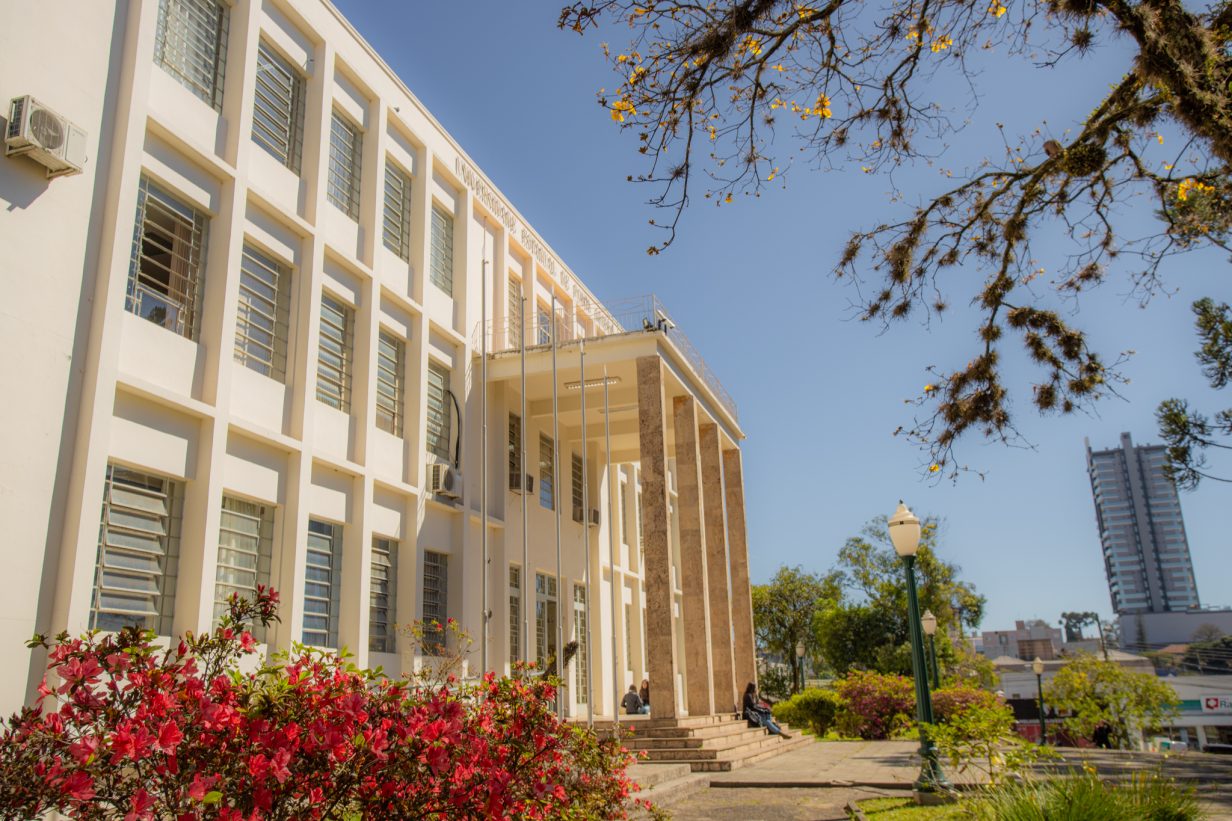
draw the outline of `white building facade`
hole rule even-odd
[[[2,322],[9,401],[0,507],[10,525],[4,551],[10,592],[0,604],[0,644],[14,660],[0,675],[0,709],[13,710],[37,687],[45,660],[20,648],[29,635],[141,624],[165,636],[210,628],[228,595],[268,583],[282,593],[281,622],[260,638],[276,651],[299,643],[349,650],[361,665],[412,670],[422,654],[395,626],[453,617],[475,642],[466,657],[470,673],[548,656],[565,641],[582,646],[566,675],[569,713],[610,716],[627,685],[650,679],[654,715],[707,714],[735,709],[737,689],[754,676],[739,423],[732,402],[657,301],[602,305],[327,0],[73,0],[57,10],[81,35],[68,50],[38,5],[6,5],[0,32],[0,99],[29,96],[86,130],[86,161],[80,174],[52,179],[27,155],[0,160],[0,240],[8,259]]]

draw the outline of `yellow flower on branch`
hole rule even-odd
[[[953,43],[951,36],[944,35],[933,40],[930,45],[931,51],[935,53],[948,49]]]
[[[930,464],[929,471],[931,473],[937,473],[940,469],[940,465],[936,463]]]
[[[826,94],[822,93],[818,97],[814,107],[811,113],[822,118],[829,118],[832,116],[830,99]]]
[[[998,19],[1007,12],[1007,7],[1002,4],[999,0],[993,0],[993,1],[988,8],[988,12]]]
[[[612,120],[616,122],[624,122],[626,115],[632,116],[637,114],[635,107],[630,101],[623,99],[613,103],[610,110]]]
[[[1177,201],[1187,201],[1191,193],[1194,194],[1206,194],[1213,193],[1215,189],[1213,186],[1191,178],[1187,178],[1179,184],[1177,191]]]
[[[748,52],[754,56],[760,55],[762,51],[762,46],[759,40],[752,35],[746,35],[741,46],[742,50]]]

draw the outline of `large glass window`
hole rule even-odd
[[[586,588],[580,584],[575,584],[573,602],[573,624],[574,638],[578,644],[578,651],[574,658],[575,672],[574,678],[575,684],[575,699],[578,704],[584,704],[588,702],[588,696],[586,675],[588,663],[587,626],[588,611],[586,600]]]
[[[432,211],[431,229],[430,281],[451,297],[453,293],[453,249],[454,221],[453,216],[435,204]]]
[[[308,528],[306,573],[304,596],[303,644],[331,648],[338,648],[338,623],[342,538],[342,526],[310,518]]]
[[[113,631],[129,626],[152,630],[162,635],[170,635],[178,566],[182,495],[180,483],[114,465],[107,465],[90,619],[91,628]]]
[[[448,615],[447,589],[448,585],[448,555],[431,551],[424,551],[423,599],[423,614],[424,652],[431,655],[443,654],[446,640],[446,626]]]
[[[555,509],[555,463],[554,444],[551,438],[541,434],[540,438],[539,459],[539,494],[541,505],[549,509]]]
[[[257,585],[269,586],[270,581],[273,535],[273,506],[224,495],[222,500],[214,602],[214,618],[215,624],[228,612],[230,597],[234,594],[251,601],[255,600]],[[260,640],[264,640],[264,626],[256,623],[249,625],[249,630]]]
[[[451,412],[449,394],[450,370],[434,362],[429,362],[427,374],[427,399],[426,448],[428,452],[446,460],[450,460],[451,422]]]
[[[327,199],[354,220],[358,220],[359,215],[362,144],[362,133],[338,112],[334,112],[332,117],[327,178]]]
[[[405,364],[405,341],[382,328],[378,335],[377,359],[376,422],[379,428],[399,437],[403,435],[404,416],[403,375]]]
[[[317,398],[324,403],[346,413],[350,412],[353,348],[352,344],[353,326],[353,312],[351,308],[327,294],[322,294],[318,362]]]
[[[385,246],[404,260],[409,260],[410,252],[411,178],[391,161],[387,160],[386,164],[383,227],[383,239]]]
[[[536,642],[537,660],[541,665],[550,657],[555,655],[557,648],[558,605],[557,578],[537,572],[536,577]]]
[[[374,535],[372,542],[370,606],[369,615],[369,651],[391,653],[396,651],[396,634],[395,630],[398,541]]]
[[[216,110],[221,110],[229,17],[229,6],[219,0],[160,0],[156,32],[154,60],[182,85]]]
[[[252,138],[259,145],[298,175],[301,167],[304,115],[304,78],[296,68],[262,40],[258,45]]]
[[[522,625],[521,607],[522,597],[522,579],[521,568],[517,566],[509,566],[508,594],[509,598],[509,659],[511,663],[521,661],[521,647]]]
[[[241,260],[236,330],[235,359],[252,370],[280,381],[285,380],[288,330],[290,273],[288,268],[250,245],[245,244]]]
[[[550,308],[546,304],[540,303],[537,305],[536,318],[536,344],[541,345],[550,344],[552,341],[552,320]]]
[[[139,186],[136,225],[126,295],[127,310],[190,339],[196,339],[207,220],[204,214],[172,196],[143,176]]]

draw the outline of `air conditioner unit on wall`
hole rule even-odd
[[[590,513],[590,521],[592,525],[598,526],[600,523],[600,513],[599,509],[595,508],[591,508]]]
[[[429,487],[432,493],[448,498],[457,499],[461,497],[462,489],[462,474],[451,465],[438,463],[433,463],[428,465],[429,477]]]
[[[511,473],[509,477],[509,487],[511,491],[519,493],[523,491],[533,494],[535,478],[532,474],[523,474],[523,485],[519,487],[518,477],[518,473]]]
[[[80,173],[85,162],[87,135],[84,130],[28,95],[11,99],[8,127],[5,136],[5,156],[25,155],[46,167],[48,178]]]

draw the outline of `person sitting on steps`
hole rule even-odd
[[[621,705],[627,715],[641,714],[643,709],[643,704],[638,694],[634,685],[630,685],[629,690],[622,699]]]
[[[642,703],[642,707],[641,714],[650,714],[650,698],[649,683],[647,679],[643,679],[640,688],[638,695]]]
[[[774,719],[771,710],[763,704],[757,696],[757,690],[755,682],[749,682],[745,690],[743,698],[743,716],[751,725],[765,728],[771,734],[776,734],[785,739],[790,739],[792,736],[781,729]]]

